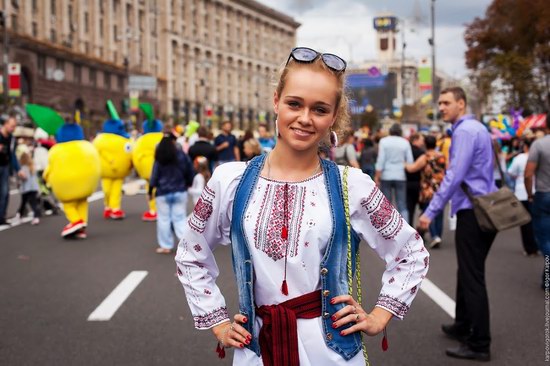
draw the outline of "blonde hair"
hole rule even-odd
[[[203,156],[197,156],[194,160],[194,167],[198,174],[204,175],[203,176],[205,180],[205,183],[209,183],[208,182],[211,177],[211,174],[209,166],[209,162],[207,158]]]
[[[21,165],[23,165],[28,166],[31,173],[34,173],[34,167],[33,160],[30,154],[26,152],[23,152],[21,155],[19,160]]]
[[[350,125],[350,121],[349,100],[346,89],[346,85],[345,72],[336,72],[330,69],[322,60],[319,56],[316,60],[310,63],[305,63],[297,62],[292,59],[286,64],[282,65],[278,73],[278,81],[276,81],[276,94],[280,97],[285,86],[288,75],[293,68],[300,67],[309,67],[314,68],[319,71],[329,72],[336,77],[337,81],[336,110],[335,121],[332,130],[334,131],[341,137]]]
[[[261,154],[261,147],[259,143],[256,139],[252,138],[245,141],[243,144],[244,147],[249,147],[251,150],[253,154],[253,156],[256,156]]]

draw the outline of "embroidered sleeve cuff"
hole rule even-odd
[[[378,298],[376,306],[380,307],[390,312],[398,318],[401,319],[405,316],[409,309],[409,306],[403,302],[397,299],[387,295],[381,294]]]
[[[230,320],[229,317],[228,312],[226,307],[220,307],[208,313],[201,315],[193,315],[194,322],[195,328],[200,329],[209,329],[216,325],[217,325]]]

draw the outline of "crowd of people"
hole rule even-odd
[[[529,257],[550,256],[550,136],[545,131],[505,141],[494,140],[484,125],[468,114],[465,91],[456,87],[442,90],[438,101],[442,119],[453,126],[445,132],[436,127],[424,132],[412,131],[405,136],[400,123],[374,133],[350,130],[346,95],[343,91],[345,61],[332,54],[321,54],[306,48],[296,48],[281,72],[274,99],[277,118],[273,132],[264,122],[236,137],[231,121],[222,121],[218,135],[204,125],[188,136],[166,124],[156,148],[147,187],[148,199],[157,203],[150,216],[157,221],[157,254],[173,254],[177,244],[178,276],[184,287],[197,329],[212,329],[222,356],[225,347],[236,347],[235,364],[260,364],[262,358],[283,365],[290,356],[307,364],[364,364],[359,332],[374,335],[384,331],[392,317],[403,318],[428,270],[428,254],[423,241],[429,242],[428,249],[442,246],[446,207],[451,200],[449,215],[457,218],[455,241],[458,265],[455,322],[441,327],[444,333],[462,344],[446,351],[449,356],[484,361],[490,360],[489,304],[485,284],[485,261],[497,233],[481,230],[465,190],[475,195],[491,193],[504,184],[509,186],[534,219],[520,228],[524,254]],[[22,200],[15,219],[25,216],[29,204],[33,225],[39,224],[43,212],[58,208],[42,178],[48,145],[31,139],[18,145],[13,135],[17,122],[12,116],[0,127],[0,225],[8,225],[9,176],[16,175]],[[351,292],[352,279],[342,277],[346,250],[340,246],[332,247],[334,239],[348,243],[347,252],[358,253],[358,239],[364,239],[388,264],[383,275],[383,287],[375,307],[368,312]],[[232,244],[241,311],[230,318],[221,289],[216,286],[217,267],[213,253],[214,247]],[[309,313],[294,315],[308,319],[322,317],[322,321],[282,323],[273,316],[273,309],[282,312],[309,305]],[[292,334],[282,345],[270,342],[273,331]],[[321,268],[320,276],[316,271],[303,272],[305,268]],[[548,283],[543,274],[542,287],[548,290]],[[262,325],[273,321],[270,330]]]

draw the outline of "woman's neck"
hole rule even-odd
[[[288,148],[282,144],[278,144],[266,157],[266,162],[262,171],[262,175],[270,179],[285,181],[301,181],[309,178],[320,171],[320,159],[316,150],[306,151],[298,151]]]

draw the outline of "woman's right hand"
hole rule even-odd
[[[212,328],[215,338],[220,342],[222,346],[227,348],[229,347],[242,348],[246,345],[250,344],[252,337],[250,333],[240,324],[246,323],[248,319],[244,316],[240,314],[235,314],[233,322],[229,322],[223,323]]]

